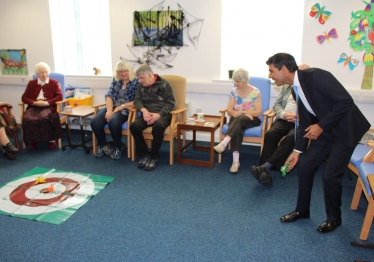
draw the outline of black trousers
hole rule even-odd
[[[172,116],[170,114],[165,116],[164,116],[159,119],[153,124],[152,129],[152,134],[153,138],[151,151],[149,152],[143,135],[143,131],[148,127],[147,123],[142,116],[135,119],[130,126],[131,133],[134,138],[136,148],[136,152],[138,156],[143,156],[146,154],[150,154],[151,158],[160,158],[159,150],[161,147],[163,141],[165,129],[170,125]]]
[[[301,212],[306,212],[310,210],[311,195],[315,171],[318,169],[323,160],[328,159],[323,174],[322,179],[324,194],[325,207],[328,221],[333,221],[341,218],[341,211],[342,179],[347,167],[355,147],[351,147],[344,144],[342,140],[331,134],[326,134],[324,131],[316,140],[312,140],[302,162],[300,163],[298,177],[298,195],[296,211]]]
[[[291,153],[295,144],[294,137],[294,131],[295,123],[287,121],[279,118],[265,134],[264,143],[262,151],[260,158],[260,166],[267,162],[271,163],[275,167],[279,168],[283,166],[288,157]],[[279,141],[285,136],[280,145],[278,147]]]
[[[237,151],[240,152],[240,150],[243,140],[244,133],[245,129],[257,126],[259,126],[261,123],[260,119],[254,116],[252,121],[248,116],[244,115],[240,115],[240,116],[234,118],[233,116],[230,120],[230,121],[228,129],[226,133],[226,136],[230,136],[231,138],[231,147],[233,152]]]

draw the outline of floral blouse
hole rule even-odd
[[[234,110],[253,110],[254,108],[254,101],[259,98],[261,98],[261,94],[259,89],[255,87],[250,91],[246,98],[242,98],[238,95],[238,91],[237,87],[234,87],[230,93],[230,98],[233,98],[234,100]]]

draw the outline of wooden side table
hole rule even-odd
[[[215,141],[214,136],[215,131],[220,127],[221,116],[217,116],[205,115],[204,118],[204,122],[199,122],[195,121],[195,124],[192,125],[185,122],[179,124],[177,128],[177,135],[178,139],[177,144],[177,159],[178,163],[182,164],[186,164],[205,167],[214,167],[214,149],[213,149]],[[182,158],[181,153],[183,151],[191,144],[193,144],[193,149],[196,150],[210,151],[210,161],[197,160]],[[210,146],[197,145],[196,140],[196,131],[205,132],[210,132]],[[181,148],[181,143],[180,139],[182,131],[193,131],[193,136],[192,140],[182,147]],[[214,123],[213,126],[205,126],[205,122],[210,122]],[[191,117],[198,119],[196,114]]]
[[[64,115],[66,115],[68,119],[67,120],[65,125],[68,133],[68,144],[61,147],[63,151],[67,147],[74,148],[79,147],[83,147],[87,154],[89,154],[89,151],[94,147],[90,146],[87,146],[86,143],[87,142],[93,139],[92,138],[86,139],[84,137],[83,123],[83,119],[89,116],[94,114],[94,108],[91,107],[93,106],[79,106],[72,109],[72,112],[67,112],[63,111],[59,112],[59,114]],[[79,144],[75,144],[71,143],[70,128],[69,121],[69,117],[78,117],[79,119],[80,128],[81,134],[81,143]]]

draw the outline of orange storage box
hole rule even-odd
[[[75,107],[82,106],[92,106],[93,104],[93,95],[90,96],[85,98],[68,98],[68,102],[69,106]]]

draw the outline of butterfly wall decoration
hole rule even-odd
[[[352,55],[348,57],[345,53],[342,53],[340,56],[339,60],[336,62],[341,63],[345,62],[344,63],[344,66],[349,65],[350,70],[352,70],[359,64],[359,60],[357,59],[352,59]]]
[[[330,42],[330,38],[338,38],[338,34],[336,28],[332,28],[328,33],[324,32],[324,34],[318,35],[316,38],[317,42],[320,44],[322,44],[326,39],[329,43]]]
[[[318,19],[319,23],[323,25],[329,18],[332,13],[329,11],[325,11],[325,6],[324,6],[321,8],[319,3],[316,3],[316,4],[312,6],[310,13],[309,13],[311,17],[319,18]]]

